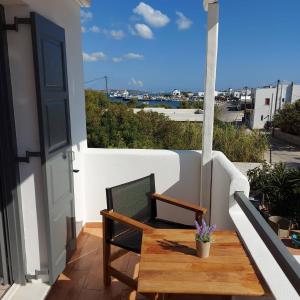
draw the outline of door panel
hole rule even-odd
[[[66,122],[68,113],[67,99],[62,99],[56,100],[49,100],[46,106],[46,119],[48,130],[48,140],[49,150],[48,148],[49,153],[68,145],[69,144],[68,137],[68,133],[69,129],[68,127],[68,123]]]
[[[2,27],[6,24],[5,17],[4,7],[0,5],[0,253],[0,279],[1,283],[10,284],[14,283],[25,284],[25,272],[24,241],[22,217],[22,210],[19,187],[20,181],[18,164],[16,160],[17,152],[17,146],[15,124],[9,63],[8,48],[6,32]]]
[[[54,282],[58,275],[62,272],[65,267],[67,259],[75,248],[76,244],[75,239],[75,224],[73,182],[73,171],[71,149],[71,142],[69,108],[69,100],[67,80],[66,52],[65,47],[65,36],[64,29],[35,13],[31,13],[32,29],[37,95],[37,102],[39,118],[39,123],[44,183],[44,195],[45,199],[49,241],[49,267],[50,283]]]

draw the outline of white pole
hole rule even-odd
[[[216,72],[217,61],[218,41],[219,4],[218,0],[204,0],[204,6],[208,13],[207,43],[206,64],[205,94],[204,101],[204,116],[202,134],[202,155],[201,178],[201,205],[208,209],[206,218],[210,223],[211,215],[211,194],[212,172],[212,154],[213,136],[214,116],[215,94]]]

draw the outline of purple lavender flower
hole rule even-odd
[[[213,224],[213,225],[209,227],[208,234],[209,235],[215,231],[216,229],[216,224]]]
[[[197,220],[194,221],[197,231],[198,234],[201,235],[201,227],[197,221]]]
[[[216,230],[216,226],[215,224],[211,226],[207,226],[207,225],[204,219],[203,218],[201,226],[196,219],[195,222],[194,221],[196,228],[197,231],[196,236],[196,240],[198,240],[202,242],[210,242],[211,238],[211,234]]]
[[[206,223],[204,219],[202,219],[202,226],[201,235],[204,236],[206,232],[207,228],[207,227]]]

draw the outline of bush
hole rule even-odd
[[[263,157],[264,153],[267,149],[268,145],[267,137],[262,133],[258,131],[250,131],[245,127],[239,128],[233,125],[216,121],[214,128],[214,133],[213,148],[220,151],[224,152],[228,158],[232,161],[241,162],[256,162],[263,161]]]
[[[284,132],[300,136],[300,100],[297,100],[295,103],[291,104],[285,104],[284,108],[282,109],[275,115],[274,120],[274,125],[279,128]]]
[[[86,101],[88,146],[98,148],[137,148],[160,149],[189,150],[197,150],[202,148],[202,124],[190,122],[176,122],[163,115],[156,112],[149,112],[141,111],[136,114],[132,110],[122,103],[114,104],[105,101],[105,95],[99,95],[90,97],[90,93],[87,93]],[[258,132],[249,132],[244,128],[240,129],[232,125],[223,123],[216,121],[214,129],[214,149],[224,152],[231,161],[245,161],[254,162],[261,161],[264,152],[267,148],[267,141],[264,135]],[[99,97],[102,99],[100,102]]]
[[[268,205],[270,215],[277,215],[288,218],[295,221],[296,223],[300,224],[300,170],[298,169],[288,168],[282,163],[271,165],[264,163],[263,165],[252,170],[249,170],[247,174],[250,182],[251,192],[252,195],[264,200]]]

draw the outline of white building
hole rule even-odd
[[[289,103],[293,103],[298,100],[300,99],[300,84],[296,84],[292,83],[288,86],[286,94],[286,102]]]
[[[233,97],[238,98],[242,97],[241,96],[241,91],[234,91],[233,93]]]
[[[177,89],[174,89],[172,93],[173,96],[177,97],[181,97],[181,91]]]
[[[126,98],[129,96],[129,92],[126,90],[125,89],[122,93],[122,95],[125,99]]]
[[[248,126],[253,129],[263,129],[266,123],[273,120],[274,114],[276,112],[283,107],[287,97],[288,84],[279,84],[277,92],[277,87],[268,86],[268,87],[257,88],[252,90],[252,96],[254,105],[254,109],[250,113],[247,119]],[[277,94],[277,99],[275,98]]]

